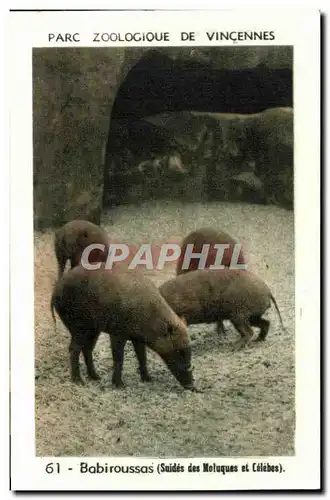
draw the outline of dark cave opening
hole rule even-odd
[[[215,69],[205,64],[188,61],[175,61],[158,51],[151,51],[131,69],[118,91],[112,110],[112,119],[126,118],[136,119],[168,111],[194,111],[249,114],[257,113],[269,108],[284,106],[292,106],[292,69],[272,69],[261,67],[242,69]]]
[[[219,113],[247,115],[258,113],[271,108],[284,107],[293,107],[293,81],[291,68],[268,68],[261,65],[254,68],[242,69],[216,69],[208,64],[189,60],[173,60],[159,50],[151,50],[132,67],[118,90],[112,109],[108,140],[106,146],[104,180],[104,207],[125,203],[128,183],[140,182],[142,173],[135,167],[141,162],[158,155],[175,153],[178,148],[173,137],[174,132],[162,127],[158,127],[148,121],[148,117],[168,113],[190,112]],[[210,193],[213,189],[213,178],[216,174],[215,163],[211,161],[209,167],[209,177],[206,181],[206,188]]]

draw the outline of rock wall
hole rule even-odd
[[[154,51],[146,48],[128,49],[89,48],[59,49],[33,49],[33,83],[34,199],[34,216],[36,229],[58,226],[73,218],[83,218],[99,223],[103,201],[110,205],[130,199],[130,190],[143,196],[144,188],[137,189],[142,176],[150,192],[160,196],[170,194],[184,195],[188,198],[210,196],[212,173],[217,180],[220,196],[226,196],[222,181],[225,170],[220,166],[227,160],[225,155],[219,155],[216,145],[224,132],[223,125],[216,124],[215,117],[201,118],[189,114],[190,122],[203,121],[197,136],[170,131],[147,120],[140,122],[140,128],[152,126],[155,134],[150,136],[148,149],[144,135],[134,142],[142,144],[142,148],[131,151],[125,146],[124,139],[128,129],[133,129],[138,134],[140,117],[135,117],[135,125],[125,123],[125,109],[122,105],[126,98],[127,108],[134,109],[129,93],[122,101],[124,87],[129,79],[151,63],[156,67],[164,67],[169,64],[178,64],[192,72],[203,69],[276,68],[292,69],[292,49],[288,47],[224,47],[218,48],[167,48]],[[276,181],[280,186],[289,175],[287,170],[280,168],[283,164],[281,156],[290,156],[290,149],[283,145],[277,158],[279,168]],[[262,156],[266,171],[273,169],[272,153],[265,150]],[[124,110],[122,120],[110,119],[111,110],[118,108],[118,102]],[[182,112],[173,127],[179,130],[187,116]],[[287,186],[286,198],[291,198],[292,187]],[[140,100],[148,100],[141,87]],[[250,134],[242,128],[241,134],[246,138]],[[239,174],[240,170],[233,167],[232,174]],[[272,142],[270,131],[266,140]],[[254,132],[258,134],[258,121]],[[152,173],[156,164],[156,176]],[[216,160],[209,160],[213,154]],[[111,129],[108,141],[109,125]]]
[[[34,169],[34,216],[35,228],[40,229],[58,226],[74,218],[83,218],[99,223],[100,219],[103,190],[104,172],[102,149],[107,139],[111,106],[115,96],[118,83],[120,67],[124,59],[124,50],[83,48],[71,49],[50,49],[33,49],[33,69],[34,93],[33,97]]]
[[[258,114],[244,115],[193,112],[163,113],[133,122],[116,122],[118,129],[111,129],[114,134],[110,171],[114,173],[105,197],[105,203],[109,205],[127,203],[132,203],[153,198],[178,198],[190,201],[220,200],[233,201],[240,200],[258,203],[273,203],[293,208],[293,108],[274,108]]]

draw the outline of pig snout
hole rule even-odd
[[[162,357],[171,372],[184,389],[190,390],[194,391],[194,381],[192,372],[191,359],[191,346],[187,346],[179,350],[175,350],[171,353],[167,354],[163,354]]]

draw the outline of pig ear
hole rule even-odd
[[[167,331],[167,332],[169,336],[173,336],[174,332],[174,327],[173,325],[169,325]]]
[[[183,322],[185,326],[187,326],[187,322],[185,317],[183,316],[180,317],[180,318],[182,322]]]

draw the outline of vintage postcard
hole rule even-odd
[[[316,10],[248,10],[150,11],[11,11],[9,17],[9,49],[11,220],[11,488],[16,491],[42,490],[167,491],[316,490],[320,488],[320,186],[320,13]]]

